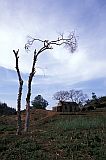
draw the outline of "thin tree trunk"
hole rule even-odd
[[[35,73],[35,65],[37,60],[36,49],[34,52],[34,56],[33,61],[32,70],[29,76],[28,83],[28,90],[26,100],[26,113],[25,126],[24,131],[27,132],[28,132],[29,127],[30,115],[30,104],[31,90],[31,85],[33,77]]]
[[[20,135],[21,133],[22,128],[21,115],[21,102],[22,92],[23,80],[19,81],[19,92],[17,100],[17,135]]]
[[[18,48],[18,51],[13,50],[14,54],[15,54],[16,62],[16,70],[18,75],[19,83],[18,97],[17,100],[17,133],[15,134],[20,135],[21,133],[22,128],[21,119],[21,102],[22,92],[23,80],[22,80],[19,68],[18,62],[19,56],[18,57],[19,50]]]
[[[29,127],[30,113],[30,103],[31,89],[31,80],[32,82],[31,78],[31,74],[30,74],[28,82],[28,91],[26,99],[26,113],[25,126],[25,132],[27,132]]]

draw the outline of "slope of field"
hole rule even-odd
[[[72,113],[67,113],[63,114],[55,112],[43,110],[37,110],[31,109],[31,115],[30,128],[27,134],[23,133],[20,137],[15,135],[16,127],[16,116],[1,116],[0,119],[0,156],[1,160],[43,160],[85,160],[83,159],[90,160],[106,160],[106,110],[95,112]],[[24,125],[25,116],[25,112],[22,112],[22,120]]]

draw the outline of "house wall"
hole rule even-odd
[[[62,112],[73,112],[81,110],[80,109],[78,104],[74,102],[59,102],[57,107],[53,107],[53,111]]]
[[[54,111],[57,111],[57,107],[52,107],[53,112]]]
[[[79,105],[76,103],[68,103],[66,102],[65,104],[65,102],[61,104],[61,106],[62,110],[61,108],[62,112],[73,112],[81,110],[79,109]],[[59,105],[59,107],[60,107],[60,106]]]

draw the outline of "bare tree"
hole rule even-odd
[[[87,94],[84,94],[82,90],[77,90],[71,89],[73,90],[66,91],[62,91],[56,92],[53,96],[53,97],[55,100],[64,101],[68,101],[66,100],[73,102],[75,102],[79,104],[83,104],[86,100],[88,98]]]
[[[29,51],[31,46],[34,45],[34,42],[41,42],[42,46],[41,48],[37,50],[36,48],[34,52],[34,57],[33,61],[32,70],[29,76],[28,85],[28,89],[26,101],[26,113],[25,128],[25,132],[27,132],[29,127],[30,111],[30,105],[31,89],[31,84],[33,77],[35,73],[35,65],[37,61],[39,55],[46,50],[51,49],[53,49],[53,45],[59,45],[57,46],[63,45],[70,50],[71,54],[72,53],[76,50],[77,46],[77,42],[76,37],[74,32],[72,32],[72,34],[71,32],[67,38],[66,39],[62,33],[56,40],[48,41],[50,40],[43,40],[35,38],[33,38],[30,36],[29,35],[28,40],[26,44],[25,45],[25,50],[28,51]]]
[[[15,56],[16,62],[16,69],[19,81],[19,88],[18,92],[17,105],[17,135],[20,135],[21,133],[22,126],[21,125],[21,103],[22,91],[23,81],[21,77],[21,74],[19,68],[19,62],[18,64],[19,60],[18,62],[19,57],[18,52],[19,54],[19,48],[18,51],[13,50]]]
[[[58,91],[60,92],[56,92],[53,96],[53,99],[61,101],[64,101],[69,100],[69,92],[67,91]]]
[[[82,90],[70,90],[69,93],[69,98],[73,103],[73,101],[79,104],[81,103],[82,104],[85,102],[88,97],[86,93],[85,95]]]
[[[75,90],[73,89],[69,91],[69,97],[70,101],[74,102],[76,100],[74,98],[75,94]]]

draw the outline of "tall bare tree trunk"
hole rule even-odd
[[[30,114],[30,104],[31,90],[31,85],[33,77],[35,73],[35,66],[37,58],[36,51],[35,49],[34,54],[34,56],[33,61],[32,70],[29,76],[28,83],[28,90],[26,100],[26,113],[25,126],[24,131],[27,132],[29,128]]]
[[[31,89],[31,81],[32,81],[29,75],[28,86],[28,91],[26,99],[26,114],[25,125],[25,129],[24,129],[26,133],[28,130],[29,126],[30,112],[30,103]],[[31,75],[31,74],[30,73],[30,75]]]
[[[22,128],[21,119],[21,102],[22,92],[23,80],[22,80],[19,68],[18,63],[19,55],[18,57],[19,50],[18,48],[18,51],[13,50],[14,54],[15,54],[16,62],[16,70],[18,75],[19,83],[18,97],[17,100],[17,133],[15,134],[20,135],[21,133]]]
[[[46,40],[44,40],[33,38],[29,36],[29,40],[28,41],[25,45],[25,50],[28,51],[29,51],[30,46],[33,45],[34,41],[38,41],[42,43],[43,45],[36,53],[36,49],[35,48],[34,55],[32,69],[32,70],[29,76],[28,83],[28,90],[26,100],[26,114],[25,125],[25,129],[24,127],[25,132],[27,132],[29,127],[30,113],[30,105],[31,89],[31,85],[33,77],[35,73],[35,66],[38,56],[44,51],[48,49],[53,49],[52,45],[59,45],[59,46],[64,44],[66,48],[70,50],[72,53],[76,50],[77,44],[76,38],[74,34],[74,32],[72,33],[70,33],[68,37],[69,38],[64,38],[64,35],[62,34],[61,33],[59,38],[58,36],[58,39],[52,41]]]
[[[20,135],[21,133],[22,128],[21,115],[21,100],[22,92],[23,80],[20,80],[19,83],[19,92],[18,90],[19,94],[18,92],[17,105],[17,135]]]

